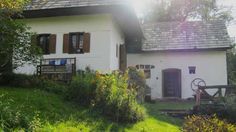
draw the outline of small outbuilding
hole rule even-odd
[[[151,99],[164,98],[192,98],[194,93],[191,88],[191,82],[196,78],[200,78],[204,80],[207,85],[227,85],[227,69],[226,54],[227,50],[231,48],[231,40],[228,34],[226,26],[223,21],[211,21],[207,22],[197,21],[187,22],[169,22],[153,23],[143,24],[142,27],[145,38],[142,43],[141,50],[134,50],[134,46],[130,46],[128,50],[128,66],[133,66],[144,70],[148,84],[151,89]]]

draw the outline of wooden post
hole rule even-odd
[[[200,103],[201,97],[201,92],[199,88],[198,88],[196,92],[196,105],[199,106],[201,102]]]
[[[219,91],[219,97],[223,97],[222,92],[222,88],[220,86]]]
[[[76,73],[76,58],[75,56],[74,61],[73,74],[75,77]]]

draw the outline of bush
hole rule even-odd
[[[137,93],[136,92],[135,88],[131,87],[129,87],[128,82],[128,75],[127,71],[124,75],[117,72],[107,75],[102,75],[98,73],[96,75],[97,84],[95,104],[96,107],[102,110],[102,113],[106,115],[113,120],[119,122],[134,122],[139,121],[144,119],[144,109],[137,103],[136,98]]]
[[[68,100],[74,101],[75,102],[79,104],[87,106],[91,104],[91,103],[95,98],[96,82],[95,73],[91,71],[88,70],[84,72],[80,74],[79,74],[72,79],[72,81],[69,86],[67,91],[66,98]]]
[[[35,83],[33,84],[32,82],[32,86],[34,86],[36,88],[52,93],[59,94],[64,94],[66,92],[67,88],[66,84],[65,83],[61,83],[56,81],[51,80],[38,77],[39,78],[35,78],[33,82]]]
[[[236,95],[234,94],[232,94],[225,97],[224,96],[224,101],[223,103],[207,104],[202,104],[199,106],[195,106],[194,110],[194,114],[203,115],[207,115],[212,116],[214,114],[221,118],[225,119],[230,122],[235,123],[236,123]]]
[[[235,123],[236,123],[236,95],[234,94],[230,94],[232,95],[227,96],[225,100],[226,102],[226,110],[228,114],[227,115],[225,118],[229,121]]]
[[[19,74],[11,73],[7,73],[9,74],[4,74],[0,76],[0,85],[15,87],[24,88],[36,88],[50,92],[58,94],[64,93],[66,91],[66,87],[64,83],[62,83],[51,80],[34,75]]]
[[[225,105],[221,104],[202,104],[199,106],[195,106],[194,110],[194,114],[201,115],[208,115],[210,116],[215,114],[219,117],[224,117],[229,113],[227,113]]]
[[[236,130],[236,126],[228,123],[225,121],[219,119],[215,116],[190,116],[192,117],[187,117],[185,122],[183,126],[183,131],[186,132],[235,132]]]
[[[129,67],[128,70],[129,80],[128,78],[129,82],[128,80],[129,84],[129,86],[133,88],[137,91],[137,97],[139,101],[143,102],[146,94],[146,88],[147,88],[145,76],[143,71],[139,71],[134,67]]]
[[[31,87],[32,79],[33,78],[35,77],[31,75],[20,74],[10,73],[6,73],[0,76],[0,85],[10,86],[15,87]]]

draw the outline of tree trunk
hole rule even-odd
[[[13,57],[9,56],[5,58],[4,57],[5,61],[1,64],[0,65],[0,75],[3,74],[8,73],[12,73],[13,72],[12,68],[13,70],[12,65],[12,59],[11,58]]]

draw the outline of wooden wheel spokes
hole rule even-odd
[[[194,92],[198,92],[197,91],[200,85],[201,86],[206,86],[206,84],[204,80],[200,78],[195,78],[191,83],[191,88]]]

